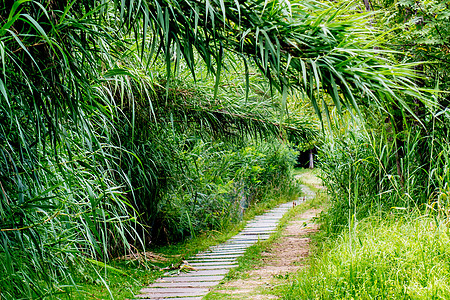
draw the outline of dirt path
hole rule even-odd
[[[284,283],[288,276],[304,266],[302,262],[309,254],[310,242],[310,235],[318,230],[318,226],[311,220],[321,211],[317,209],[310,209],[294,217],[283,230],[281,236],[276,242],[272,244],[270,250],[262,252],[262,259],[264,266],[244,273],[241,277],[246,279],[231,280],[222,285],[212,293],[208,299],[213,299],[217,298],[224,299],[277,299],[275,295],[270,295],[270,290],[280,284]]]

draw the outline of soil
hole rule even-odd
[[[318,231],[318,226],[313,222],[313,218],[321,212],[317,209],[311,209],[294,217],[283,230],[282,235],[276,242],[272,244],[270,250],[262,253],[263,266],[242,274],[241,279],[228,281],[213,292],[223,294],[223,299],[277,299],[278,297],[273,295],[267,294],[267,291],[278,285],[285,283],[286,279],[301,268],[305,266],[304,260],[309,254],[311,240],[310,235]]]

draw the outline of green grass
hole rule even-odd
[[[111,294],[116,299],[126,299],[132,297],[134,292],[156,280],[164,272],[150,269],[135,261],[131,261],[127,262],[123,261],[109,263],[109,265],[121,271],[122,273],[112,271],[108,271],[106,276],[103,277],[108,286],[107,288],[101,280],[97,279],[98,277],[93,269],[88,270],[84,276],[84,284],[81,280],[80,285],[77,290],[72,289],[66,294],[61,294],[61,298],[66,299],[112,299]],[[96,270],[101,274],[105,270]]]
[[[293,282],[278,291],[286,299],[450,299],[450,234],[447,220],[438,220],[430,216],[402,217],[395,217],[391,216],[383,219],[374,217],[368,218],[356,225],[351,232],[343,232],[338,238],[325,242],[323,250],[312,258],[310,268],[301,271]]]
[[[294,169],[293,173],[294,177],[295,175],[308,174],[306,173],[313,171],[310,169],[297,167],[295,168]]]

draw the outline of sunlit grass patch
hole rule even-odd
[[[336,239],[326,244],[323,252],[311,260],[311,267],[300,272],[294,282],[279,293],[284,294],[284,299],[450,299],[450,242],[448,225],[446,220],[439,220],[426,216],[417,217],[389,218],[385,219],[369,218],[356,225],[350,232],[344,232]]]

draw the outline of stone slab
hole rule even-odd
[[[272,232],[244,232],[240,235],[243,236],[252,236],[265,235],[269,235],[269,237],[271,233],[274,233]]]
[[[246,235],[245,233],[241,233],[239,234],[234,236],[233,238],[229,239],[230,240],[240,239],[240,238],[244,237],[250,241],[253,238],[257,238],[259,234],[260,237],[261,236],[265,236],[269,237],[271,235],[269,234],[261,234],[261,233],[254,235]]]
[[[253,233],[260,234],[271,234],[275,232],[276,230],[276,228],[249,228],[244,230],[239,234]]]
[[[202,300],[203,298],[202,296],[198,297],[199,296],[195,296],[193,297],[188,297],[178,298],[180,297],[172,298],[173,297],[167,298],[168,297],[162,298],[145,299],[139,299],[142,300],[152,300],[157,299],[174,300],[184,300],[182,299],[189,300]]]
[[[148,287],[153,288],[159,287],[161,288],[176,287],[181,288],[181,287],[185,288],[200,287],[212,287],[218,284],[218,283],[217,279],[216,281],[196,281],[188,282],[190,281],[182,282],[155,282]]]
[[[218,257],[220,258],[212,257],[194,258],[196,257],[188,259],[188,263],[192,263],[207,262],[217,262],[221,261],[222,262],[229,262],[229,263],[237,261],[235,257],[229,258],[224,258]]]
[[[205,256],[210,255],[214,255],[231,254],[241,254],[245,253],[245,250],[243,249],[236,250],[232,249],[234,250],[216,250],[212,252],[205,252],[197,254],[197,256],[199,255],[203,255]]]
[[[219,251],[217,252],[224,251],[244,251],[249,247],[246,245],[234,245],[226,244],[228,245],[223,245],[220,247],[212,249],[210,249],[211,253],[213,251]]]
[[[217,260],[219,261],[201,262],[195,262],[188,264],[193,267],[204,266],[208,266],[212,265],[216,266],[225,265],[233,265],[234,263],[234,261],[221,261]]]
[[[237,242],[240,241],[250,240],[253,241],[255,243],[258,241],[262,240],[266,240],[270,237],[268,236],[255,236],[249,235],[248,238],[244,236],[232,240]]]
[[[253,246],[256,242],[255,240],[251,241],[247,241],[245,242],[241,240],[237,240],[233,241],[230,241],[226,243],[233,244],[244,244],[249,247]]]
[[[270,237],[270,234],[266,233],[255,233],[249,232],[251,233],[243,233],[239,236],[243,238],[248,237],[253,238],[254,236],[256,240],[257,238],[258,237],[262,238],[266,238],[266,239]]]
[[[241,231],[239,234],[243,232],[251,231],[252,232],[263,232],[263,231],[271,233],[275,232],[277,228],[278,224],[277,225],[271,226],[258,226],[248,227]]]
[[[147,294],[149,295],[156,294],[176,294],[181,295],[185,294],[200,295],[209,291],[209,288],[189,287],[157,287],[153,288],[144,288],[139,291],[143,294]]]
[[[241,239],[252,240],[256,239],[257,240],[262,238],[266,238],[266,239],[270,237],[270,235],[268,234],[239,234],[232,238],[231,240]]]
[[[210,251],[213,251],[221,249],[238,250],[242,249],[246,249],[248,247],[245,245],[236,245],[224,243],[217,246],[213,247],[210,248]]]
[[[194,268],[197,270],[208,270],[221,269],[225,268],[226,269],[230,269],[238,266],[238,264],[233,264],[235,265],[219,265],[201,266],[195,266]]]
[[[166,277],[158,279],[157,282],[207,282],[216,281],[217,283],[221,281],[225,276],[223,275],[213,275],[209,276],[188,276],[170,277]]]
[[[259,223],[261,224],[255,223],[251,224],[246,227],[245,229],[251,229],[249,228],[255,229],[253,228],[264,229],[275,229],[277,226],[279,222],[268,223],[266,222],[264,223]]]
[[[272,235],[264,234],[244,234],[239,237],[242,239],[246,239],[248,237],[254,242],[259,240],[262,239],[267,239]]]
[[[276,221],[264,220],[261,220],[253,222],[249,224],[244,228],[254,227],[252,226],[263,227],[270,227],[275,226],[280,222]]]
[[[208,248],[211,250],[218,249],[222,248],[235,249],[245,248],[245,245],[230,245],[225,242],[225,243],[215,246]]]
[[[202,296],[206,295],[209,291],[205,291],[207,292],[199,292],[171,293],[160,293],[144,294],[136,295],[135,297],[143,298],[148,299],[166,299],[169,297],[175,298],[180,297],[200,296]]]
[[[188,273],[183,273],[177,276],[180,276],[178,277],[196,276],[201,276],[220,275],[224,275],[228,273],[229,271],[229,269],[219,269],[217,270],[208,270],[192,271]]]
[[[210,258],[218,259],[223,258],[235,258],[235,259],[243,255],[244,254],[218,254],[216,255],[199,255],[195,257],[198,258],[203,258],[201,259]]]
[[[241,252],[245,252],[245,251],[247,247],[244,247],[240,248],[218,248],[206,251],[201,253],[205,254],[212,253],[225,252],[230,253]],[[200,254],[199,252],[198,254]]]
[[[254,241],[240,241],[238,244],[237,242],[232,240],[228,240],[225,245],[238,245],[248,247],[252,246],[254,243]]]

